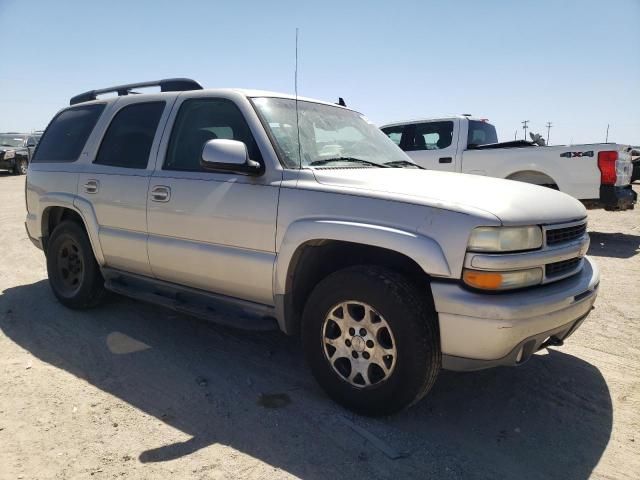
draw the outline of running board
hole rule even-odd
[[[278,329],[274,307],[236,299],[170,283],[108,268],[103,268],[102,272],[105,279],[105,288],[113,292],[135,299],[163,306],[172,310],[232,328],[255,331],[269,331]]]

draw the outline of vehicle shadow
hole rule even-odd
[[[640,235],[635,235],[620,233],[612,233],[596,232],[590,231],[589,234],[591,242],[588,255],[605,257],[620,258],[631,258],[640,252]]]
[[[140,462],[161,462],[182,457],[215,443],[226,445],[301,478],[538,478],[587,479],[606,448],[612,430],[612,406],[608,388],[598,369],[578,358],[556,351],[535,358],[517,370],[508,368],[461,374],[443,372],[432,392],[414,408],[386,419],[369,419],[349,414],[323,395],[304,366],[298,342],[279,333],[254,333],[235,331],[119,297],[92,311],[69,311],[55,301],[45,281],[5,289],[0,295],[0,329],[8,338],[44,362],[64,370],[192,437],[187,442],[143,447],[136,453]],[[261,394],[280,394],[283,401],[271,403]],[[389,450],[397,452],[402,458],[391,460]]]

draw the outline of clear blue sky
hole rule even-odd
[[[640,145],[640,0],[512,1],[480,0],[424,1],[316,1],[213,1],[63,1],[0,0],[0,23],[2,60],[0,64],[0,131],[40,129],[75,93],[116,84],[175,76],[193,77],[208,87],[244,87],[293,92],[295,26],[300,28],[299,94],[334,101],[340,96],[376,123],[454,113],[469,113],[489,118],[497,127],[501,141],[512,139],[522,120],[529,119],[532,130],[543,132],[545,123],[552,120],[551,143],[603,141],[607,123],[611,124],[609,140]]]

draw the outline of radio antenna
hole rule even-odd
[[[302,169],[302,161],[300,135],[299,117],[298,108],[298,43],[299,29],[300,28],[296,27],[295,44],[295,62],[294,81],[295,99],[296,119],[296,123],[298,143],[299,162],[300,162],[299,168]]]

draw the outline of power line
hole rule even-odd
[[[549,145],[550,131],[550,130],[553,125],[551,122],[547,122],[546,126],[547,130],[547,135],[546,144]]]
[[[527,132],[529,120],[525,120],[521,122],[523,126],[524,134],[524,139],[526,142],[527,136]]]

